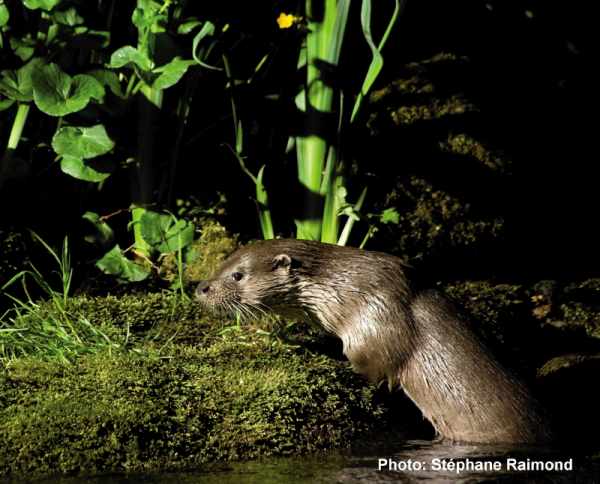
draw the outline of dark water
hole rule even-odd
[[[111,483],[124,484],[144,483],[221,484],[245,483],[252,484],[321,483],[402,483],[409,482],[444,483],[488,483],[492,482],[523,483],[600,483],[600,461],[593,461],[590,456],[582,453],[529,448],[518,449],[493,446],[469,446],[413,440],[395,444],[388,442],[384,445],[375,442],[347,451],[340,451],[306,457],[268,459],[259,461],[210,465],[200,470],[183,473],[168,473],[156,475],[105,476],[98,477],[46,479],[38,482],[50,484],[76,484],[80,483],[105,484]],[[521,470],[509,468],[507,464],[526,465],[529,459],[529,466],[534,461],[549,466],[563,464],[563,470]],[[385,465],[379,470],[380,459],[392,459],[401,470],[393,470]],[[483,465],[501,467],[501,470],[480,470]]]

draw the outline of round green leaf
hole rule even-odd
[[[114,148],[114,142],[109,138],[103,125],[99,124],[91,127],[79,127],[71,126],[60,128],[53,137],[52,146],[56,153],[63,156],[67,156],[84,159],[87,159],[102,155]]]
[[[44,10],[48,11],[52,10],[55,6],[59,4],[61,0],[23,0],[23,4],[28,8],[34,10],[40,8]]]
[[[140,220],[142,236],[144,240],[156,250],[162,253],[174,252],[188,245],[192,242],[195,228],[193,224],[184,220],[177,220],[174,216],[167,214],[160,214],[156,212],[146,211],[142,216]]]
[[[127,259],[122,252],[119,245],[115,245],[111,250],[104,255],[101,259],[96,262],[96,266],[105,273],[116,276],[120,279],[133,282],[141,281],[147,278],[150,273],[150,269]]]
[[[84,159],[68,156],[63,156],[60,165],[63,172],[80,180],[92,182],[101,182],[110,176],[110,174],[99,172],[84,163]]]
[[[116,50],[111,56],[109,67],[114,68],[119,68],[131,63],[136,65],[140,68],[145,71],[151,70],[153,66],[151,60],[144,54],[131,46],[125,46]]]
[[[104,88],[93,76],[79,74],[72,78],[61,70],[56,64],[50,64],[42,68],[35,70],[32,74],[34,97],[35,104],[41,111],[52,116],[64,116],[84,109],[92,98],[102,100],[104,93]]]
[[[11,99],[22,102],[29,102],[33,100],[32,73],[37,69],[41,68],[44,64],[44,60],[40,58],[35,58],[16,71],[5,70],[0,73],[0,93]]]
[[[1,5],[0,3],[0,27],[1,27],[7,24],[10,17],[10,15],[7,7],[2,3]]]

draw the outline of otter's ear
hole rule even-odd
[[[273,265],[272,263],[273,270],[275,270],[279,268],[285,268],[283,269],[288,270],[291,268],[292,264],[292,260],[290,256],[284,253],[285,254],[280,254],[276,255],[273,259]]]

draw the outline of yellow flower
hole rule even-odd
[[[280,29],[284,29],[292,27],[299,19],[299,18],[291,14],[280,13],[280,14],[276,21]]]

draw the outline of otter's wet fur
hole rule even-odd
[[[210,280],[201,282],[196,291],[198,301],[214,310],[257,316],[262,313],[274,313],[287,317],[311,319],[342,339],[345,354],[355,370],[375,382],[387,379],[391,387],[399,384],[433,425],[440,436],[454,441],[485,443],[545,443],[551,440],[551,434],[543,413],[524,385],[500,365],[460,318],[451,303],[433,291],[415,293],[407,281],[405,267],[401,259],[387,254],[304,240],[281,239],[259,242],[240,249],[225,261],[220,269]]]

